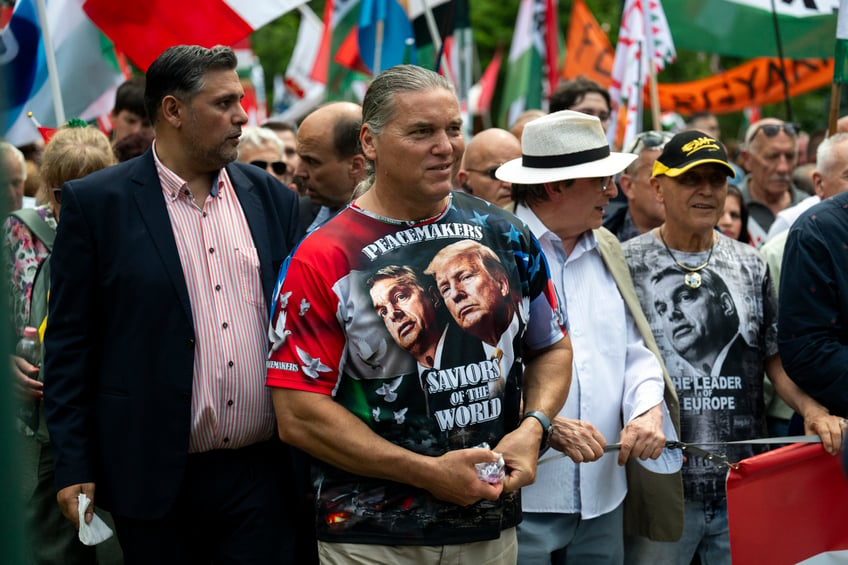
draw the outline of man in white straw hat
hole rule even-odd
[[[734,174],[721,143],[701,131],[680,132],[667,143],[653,166],[651,184],[666,211],[664,224],[622,245],[640,300],[680,399],[681,441],[696,444],[750,440],[766,436],[762,373],[767,373],[779,395],[804,418],[807,431],[821,435],[825,449],[835,454],[841,442],[840,420],[799,389],[785,374],[777,348],[777,313],[774,289],[766,263],[753,247],[723,235],[714,229],[724,207],[729,176]],[[725,482],[728,469],[689,453],[682,470],[685,501],[683,532],[678,542],[664,542],[637,536],[627,539],[627,561],[637,563],[689,563],[697,552],[702,564],[730,564],[731,558]],[[709,450],[734,462],[758,453],[755,445],[718,446]],[[653,493],[661,499],[665,494],[660,490]]]
[[[682,523],[682,491],[677,454],[671,453],[654,463],[667,474],[652,473],[631,462],[633,480],[661,481],[678,494],[663,500],[638,500],[643,491],[634,487],[624,511],[629,478],[624,466],[630,460],[660,458],[666,439],[674,439],[678,407],[673,385],[669,381],[636,294],[617,238],[601,226],[605,208],[618,191],[611,177],[635,160],[637,155],[611,152],[599,118],[566,109],[529,122],[522,138],[522,157],[504,164],[495,174],[503,180],[512,182],[517,216],[527,223],[546,254],[556,290],[567,306],[574,346],[571,388],[565,405],[554,420],[550,445],[568,456],[538,466],[536,483],[523,489],[522,504],[525,519],[519,527],[519,563],[623,563],[624,551],[623,536],[625,513],[642,527],[641,533],[660,539],[677,539]],[[606,444],[618,441],[622,444],[618,455],[603,456]],[[663,399],[672,411],[663,411]]]

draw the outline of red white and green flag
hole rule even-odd
[[[666,63],[673,62],[676,56],[675,47],[660,0],[625,0],[609,91],[613,105],[610,123],[612,124],[607,133],[610,143],[616,146],[623,146],[641,130],[642,95],[644,87],[648,82],[651,72],[658,72],[663,69]],[[624,121],[623,136],[618,129],[620,115]]]
[[[558,67],[559,47],[557,17],[557,6],[555,0],[521,0],[508,59],[506,81],[501,104],[500,123],[508,127],[524,110],[541,108],[558,80]]]
[[[841,0],[663,0],[675,43],[678,48],[745,58],[766,57],[778,57],[778,52],[772,8],[774,8],[784,57],[793,59],[808,58],[830,58],[833,54],[833,40],[836,30],[837,16],[835,16]]]
[[[834,75],[833,79],[835,83],[843,84],[848,83],[848,0],[841,0],[838,18],[835,48]]]

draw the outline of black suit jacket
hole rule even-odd
[[[51,260],[51,287],[45,361],[45,411],[54,451],[57,487],[95,481],[97,503],[124,517],[153,520],[167,513],[177,495],[186,465],[189,441],[195,332],[187,287],[151,150],[141,156],[63,186],[61,220]],[[298,228],[298,204],[295,192],[282,188],[274,178],[254,166],[235,163],[226,166],[259,255],[263,290],[269,306],[278,269],[296,243]]]

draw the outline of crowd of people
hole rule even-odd
[[[117,92],[111,137],[76,119],[59,129],[45,146],[27,153],[0,141],[0,170],[9,217],[4,224],[11,326],[18,337],[38,329],[43,361],[9,353],[23,450],[19,461],[27,563],[492,563],[731,563],[724,466],[668,444],[704,445],[732,462],[758,454],[760,447],[728,443],[797,433],[818,434],[827,453],[838,453],[848,421],[848,277],[840,266],[847,236],[848,133],[807,137],[809,195],[798,184],[800,129],[774,117],[750,125],[736,161],[730,157],[713,114],[692,115],[682,131],[644,131],[616,152],[607,143],[611,98],[601,86],[582,78],[563,83],[550,97],[550,111],[531,110],[506,129],[490,128],[465,139],[453,84],[436,73],[411,65],[392,66],[373,79],[361,103],[328,102],[296,126],[276,121],[249,127],[232,48],[180,45],[164,51],[143,76],[130,79]],[[98,514],[117,534],[96,548],[80,543],[77,534]],[[81,515],[81,495],[93,502]]]

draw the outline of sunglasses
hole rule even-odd
[[[52,192],[55,199],[58,204],[61,204],[61,188],[52,188]]]
[[[282,175],[286,173],[287,169],[286,164],[282,161],[275,161],[270,163],[264,160],[252,160],[250,164],[263,169],[268,170],[268,166],[270,165],[272,171],[277,175]]]
[[[633,154],[639,154],[644,149],[651,149],[662,150],[667,142],[674,136],[671,132],[659,131],[647,131],[638,134],[629,145],[625,152]]]
[[[748,141],[750,143],[757,135],[761,130],[767,138],[771,138],[776,136],[781,130],[791,137],[797,136],[799,131],[799,127],[791,123],[786,122],[779,124],[764,124],[755,129]]]
[[[465,169],[470,172],[473,172],[487,176],[493,180],[498,180],[495,174],[500,165],[493,167],[483,170],[481,170],[469,168]]]

